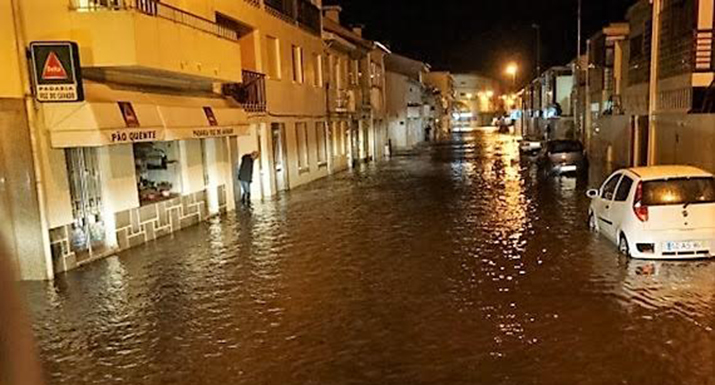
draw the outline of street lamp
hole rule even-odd
[[[511,76],[512,78],[512,84],[515,89],[516,85],[516,76],[518,72],[518,68],[517,64],[513,63],[511,63],[507,65],[505,72],[506,74]]]

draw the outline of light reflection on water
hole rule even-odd
[[[708,262],[641,262],[618,257],[614,246],[586,230],[587,186],[600,184],[603,175],[593,175],[590,182],[566,178],[543,180],[529,163],[521,161],[515,140],[494,133],[474,132],[406,157],[318,182],[233,217],[217,220],[70,273],[51,284],[25,284],[43,359],[52,384],[125,384],[344,384],[560,383],[597,384],[614,383],[715,384],[713,323],[715,265]]]

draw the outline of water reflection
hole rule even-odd
[[[630,383],[689,384],[713,383],[714,264],[703,262],[649,264],[620,258],[611,244],[586,230],[586,185],[600,183],[602,175],[586,181],[569,178],[543,179],[529,161],[522,161],[513,138],[494,133],[472,132],[408,156],[322,181],[236,215],[187,230],[178,235],[71,272],[52,284],[33,283],[25,286],[50,383],[295,384],[331,384],[574,383],[583,384]]]

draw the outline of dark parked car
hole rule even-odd
[[[587,172],[588,168],[588,162],[584,147],[581,142],[573,140],[553,140],[546,143],[538,159],[538,165],[546,175],[582,174]]]

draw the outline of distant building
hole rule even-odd
[[[433,71],[426,74],[425,79],[426,84],[434,88],[437,92],[437,108],[438,110],[437,115],[442,117],[437,123],[440,126],[435,130],[443,137],[451,132],[452,128],[452,112],[454,111],[455,97],[455,83],[454,78],[450,72],[444,71]]]
[[[385,62],[386,68],[387,106],[388,134],[390,143],[394,151],[401,151],[410,150],[427,139],[428,133],[434,126],[432,106],[426,100],[432,96],[428,94],[428,89],[423,81],[430,67],[425,63],[393,53],[387,56]]]
[[[385,80],[384,57],[390,51],[381,44],[362,38],[362,27],[348,28],[340,24],[341,7],[337,6],[327,6],[323,8],[325,16],[323,36],[327,53],[324,67],[330,130],[330,134],[333,144],[330,170],[336,171],[367,161],[384,157],[384,147],[387,142],[387,128],[385,120]]]
[[[490,125],[493,119],[499,112],[504,112],[503,104],[499,98],[502,92],[502,87],[500,82],[485,76],[470,73],[466,74],[453,74],[455,98],[455,105],[453,111],[453,124],[456,126],[475,125],[482,126]]]

